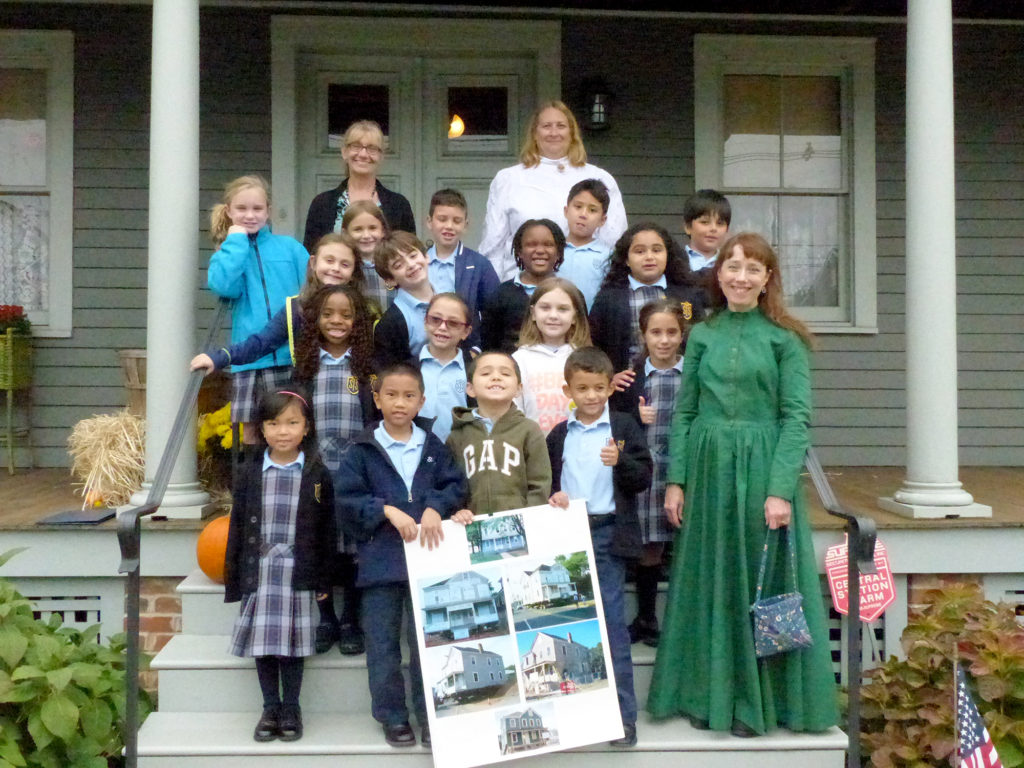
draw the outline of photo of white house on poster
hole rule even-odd
[[[543,505],[482,517],[465,527],[446,520],[442,544],[430,551],[416,541],[406,545],[406,555],[436,768],[467,768],[607,741],[621,736],[622,730],[585,505],[574,501],[567,511]]]

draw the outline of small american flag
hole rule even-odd
[[[995,747],[968,690],[965,672],[961,667],[957,667],[957,689],[956,718],[959,737],[958,755],[963,768],[1003,768]]]

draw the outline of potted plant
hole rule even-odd
[[[0,305],[0,390],[14,390],[28,387],[31,382],[31,324],[21,305]]]

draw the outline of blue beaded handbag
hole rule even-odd
[[[759,571],[755,600],[750,609],[753,616],[753,631],[756,657],[762,658],[809,646],[813,643],[802,607],[802,595],[797,590],[762,599],[762,593],[769,543],[772,532],[769,528],[766,536]],[[796,585],[795,545],[787,527],[779,530],[785,537],[794,590]]]

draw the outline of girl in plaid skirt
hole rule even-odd
[[[319,453],[325,466],[333,475],[339,469],[342,455],[350,440],[376,419],[377,414],[372,395],[372,347],[373,321],[367,301],[359,290],[349,285],[327,285],[319,289],[304,303],[300,335],[295,343],[295,378],[312,392],[311,404],[317,425]],[[316,629],[315,645],[318,653],[326,652],[337,640],[342,654],[355,655],[363,652],[363,639],[359,624],[360,603],[359,592],[355,586],[356,567],[354,546],[339,535],[337,546],[331,557],[329,588],[317,594],[320,622]],[[343,613],[339,621],[334,605],[333,585],[343,586]]]
[[[644,427],[650,452],[654,461],[652,486],[638,495],[637,500],[644,545],[642,557],[636,568],[636,582],[638,613],[629,628],[633,643],[642,640],[649,645],[657,645],[659,634],[656,606],[657,591],[665,542],[674,539],[675,530],[668,523],[664,515],[665,475],[668,459],[668,438],[675,404],[681,381],[683,346],[689,326],[680,302],[669,299],[659,299],[643,305],[639,312],[639,325],[642,343],[639,354],[630,368],[617,374],[613,382],[618,391],[612,398],[612,408],[632,413]]]
[[[257,410],[261,438],[266,447],[262,465],[252,462],[247,465],[244,480],[234,490],[225,565],[225,601],[241,603],[228,651],[234,655],[254,658],[263,698],[263,712],[254,731],[255,741],[296,740],[303,734],[299,703],[304,657],[312,654],[315,623],[313,608],[315,590],[322,585],[330,552],[334,544],[334,503],[331,477],[317,456],[315,432],[309,400],[294,390],[282,390],[261,395]]]

